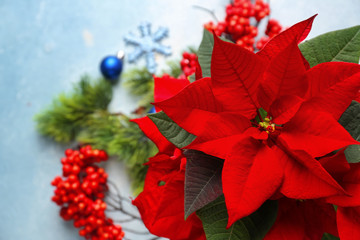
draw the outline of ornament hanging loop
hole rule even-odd
[[[125,56],[125,54],[123,50],[119,50],[116,55],[117,58],[121,60],[123,60]]]

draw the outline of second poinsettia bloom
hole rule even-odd
[[[223,41],[215,36],[211,64],[211,78],[198,79],[171,98],[154,104],[163,111],[178,125],[198,137],[186,148],[198,150],[210,155],[225,159],[222,176],[223,189],[229,216],[228,227],[235,221],[252,213],[268,199],[281,195],[294,199],[311,199],[347,194],[337,181],[324,169],[317,159],[336,150],[358,143],[350,135],[337,121],[356,96],[360,88],[360,66],[356,64],[337,62],[323,63],[311,68],[297,46],[308,34],[314,17],[295,25],[272,39],[262,50],[256,54],[234,44]]]

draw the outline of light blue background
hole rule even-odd
[[[162,44],[171,45],[174,51],[174,57],[178,57],[181,50],[190,45],[197,46],[200,42],[203,24],[212,19],[207,13],[194,9],[192,5],[197,4],[214,10],[219,19],[223,19],[226,0],[191,1],[187,0],[105,0],[101,1],[91,0],[30,0],[26,1],[14,0],[0,0],[0,179],[0,240],[59,240],[78,239],[76,231],[69,223],[64,223],[58,216],[58,207],[50,201],[53,189],[49,184],[53,177],[61,173],[60,159],[66,146],[61,146],[45,138],[39,137],[34,128],[33,116],[50,103],[54,96],[61,92],[70,90],[73,82],[77,82],[83,73],[88,73],[93,77],[99,76],[98,67],[102,58],[119,50],[132,51],[131,47],[125,47],[122,37],[130,31],[139,35],[137,28],[140,22],[147,20],[153,23],[153,32],[161,25],[170,28],[170,36]],[[278,19],[282,25],[289,26],[318,12],[310,37],[329,31],[360,24],[360,2],[356,0],[307,0],[301,1],[271,0],[272,16]],[[129,112],[136,107],[136,101],[130,98],[122,88],[118,86],[114,89],[115,94],[114,100],[111,104],[111,110]],[[127,177],[120,163],[111,160],[107,165],[112,180],[117,183],[125,196],[130,194]],[[164,60],[159,58],[160,65],[164,66]],[[125,64],[125,70],[132,66]],[[140,239],[130,235],[130,239]],[[145,64],[141,60],[138,65]]]

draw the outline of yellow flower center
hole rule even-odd
[[[260,128],[261,128],[267,132],[268,134],[271,133],[275,132],[275,124],[271,122],[271,116],[270,118],[266,117],[265,117],[263,122],[259,122],[259,124]]]

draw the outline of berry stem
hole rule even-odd
[[[148,232],[142,232],[127,228],[123,227],[121,228],[126,232],[128,232],[140,235],[147,235],[150,233]]]
[[[126,215],[129,215],[127,216],[134,218],[132,219],[141,220],[141,218],[140,217],[133,214],[125,210],[124,208],[116,206],[113,204],[109,202],[106,203],[113,209],[109,209],[107,210],[113,211],[113,210],[122,212],[123,213]]]
[[[157,240],[162,238],[160,237],[158,237],[156,236],[149,239],[150,240]],[[123,240],[133,240],[131,239],[124,237]]]
[[[113,220],[114,222],[119,223],[123,223],[130,222],[134,220],[134,218],[129,218],[131,219],[123,219],[119,220],[121,219],[117,220]]]
[[[140,217],[129,212],[125,210],[123,206],[122,201],[126,201],[129,203],[131,203],[132,202],[128,199],[122,196],[121,195],[119,190],[116,185],[112,182],[108,180],[108,184],[112,186],[115,189],[116,193],[111,193],[113,192],[109,191],[109,201],[110,199],[116,202],[115,205],[111,202],[107,201],[107,203],[109,206],[113,208],[114,209],[109,209],[110,211],[115,210],[119,211],[130,217],[134,220],[140,220],[141,222],[141,218]],[[113,194],[116,196],[114,196],[110,195]],[[114,198],[115,197],[117,198]]]
[[[193,5],[194,8],[197,8],[204,11],[209,13],[214,19],[216,22],[217,24],[219,21],[214,12],[214,10],[211,10],[201,6],[197,5]]]

